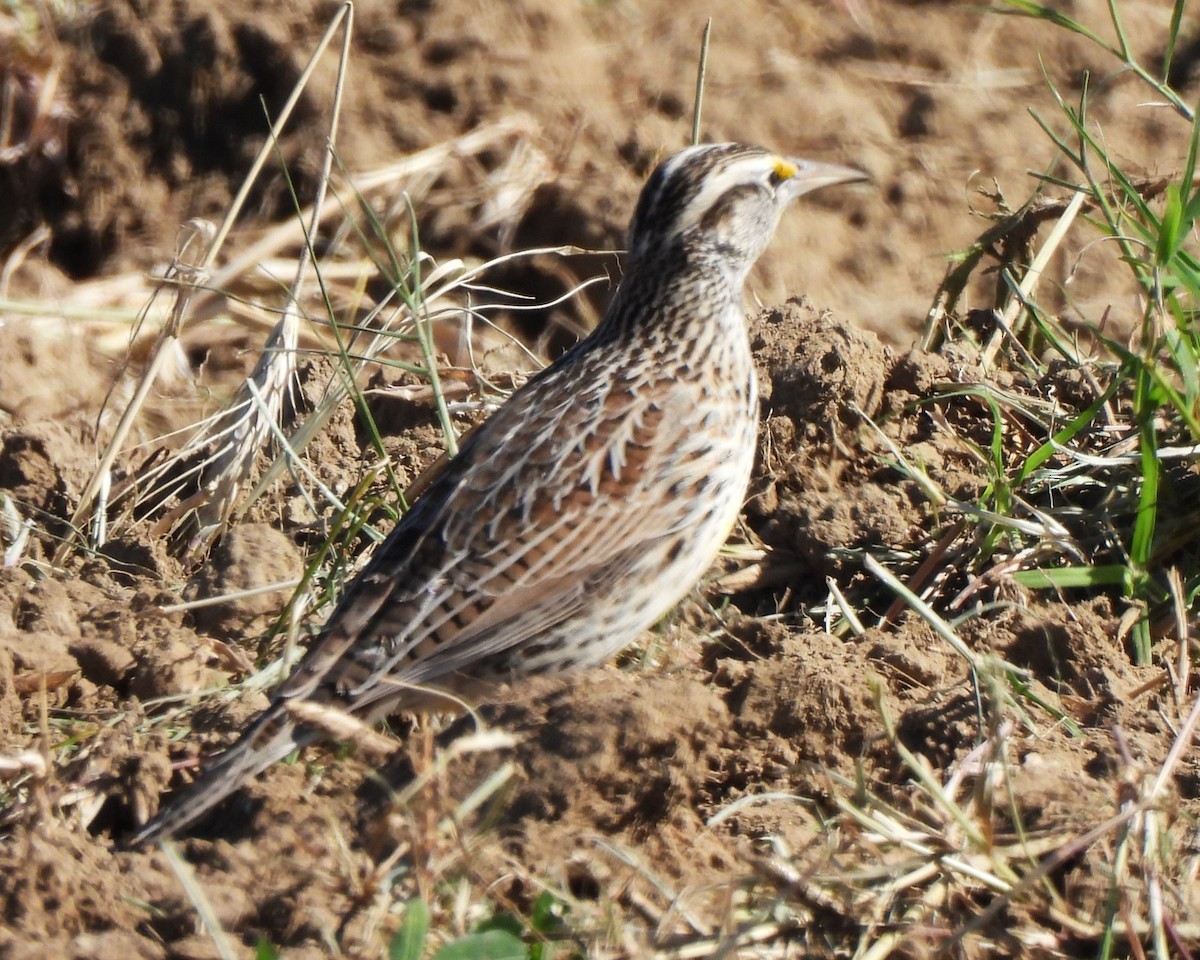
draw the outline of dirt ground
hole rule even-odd
[[[818,195],[787,219],[749,284],[762,305],[750,328],[764,390],[761,453],[736,544],[700,590],[621,662],[573,679],[516,684],[473,718],[395,730],[394,752],[382,765],[359,752],[316,749],[271,769],[178,845],[183,867],[162,851],[125,851],[118,842],[267,702],[244,676],[279,653],[268,638],[287,595],[279,592],[192,610],[177,604],[300,577],[319,539],[319,522],[281,481],[201,564],[183,561],[145,527],[119,531],[99,553],[55,552],[114,419],[104,404],[124,352],[120,339],[81,336],[72,321],[0,314],[0,489],[36,527],[18,562],[0,569],[0,955],[15,957],[218,958],[223,948],[199,914],[197,887],[239,957],[267,942],[285,958],[383,956],[412,898],[426,899],[442,937],[472,928],[486,908],[528,916],[546,889],[565,905],[568,940],[587,956],[710,955],[733,928],[764,931],[761,956],[850,955],[862,929],[906,931],[895,955],[926,956],[976,916],[981,924],[953,944],[963,956],[1096,955],[1093,927],[1111,895],[1110,859],[1085,844],[1043,877],[1051,906],[1004,902],[986,884],[931,908],[915,892],[939,889],[933,877],[910,877],[912,845],[948,843],[965,827],[934,805],[911,812],[909,848],[835,819],[846,796],[904,810],[916,766],[947,786],[1025,866],[1119,813],[1139,775],[1159,768],[1175,741],[1182,709],[1161,666],[1134,667],[1116,598],[1033,594],[950,567],[938,594],[959,604],[958,635],[979,658],[976,670],[862,567],[867,552],[913,572],[951,526],[919,485],[889,464],[899,449],[954,498],[969,502],[983,487],[970,450],[942,420],[910,405],[938,385],[983,376],[964,361],[911,351],[952,252],[981,234],[993,181],[1014,205],[1055,154],[1027,110],[1054,111],[1041,66],[1071,99],[1091,72],[1095,120],[1147,176],[1178,169],[1187,148],[1170,113],[1148,106],[1091,46],[1027,23],[937,1],[833,0],[805,4],[749,3],[715,12],[703,121],[704,139],[739,139],[866,168],[874,185]],[[657,159],[686,142],[704,3],[492,4],[465,0],[359,3],[339,146],[346,169],[360,172],[518,116],[522,188],[500,223],[489,217],[489,186],[514,153],[498,147],[448,161],[413,194],[424,248],[436,257],[474,260],[542,244],[616,250],[642,180]],[[8,138],[0,155],[0,191],[16,204],[0,228],[4,304],[67,299],[78,284],[162,267],[184,220],[221,217],[314,45],[336,6],[258,0],[214,5],[112,3],[67,15],[35,46],[26,22],[3,20]],[[199,376],[156,388],[137,437],[147,440],[184,426],[235,389],[262,331],[239,327],[183,339],[181,363]],[[370,394],[400,486],[409,486],[443,450],[430,404]],[[279,149],[302,203],[315,193],[334,68],[324,61]],[[1053,274],[1072,277],[1071,312],[1102,303],[1116,325],[1140,311],[1098,254],[1067,242]],[[344,495],[374,458],[352,409],[338,412],[308,456],[323,481]],[[547,299],[615,261],[595,256],[552,267],[540,260],[502,273],[495,285]],[[609,292],[607,285],[523,323],[531,341],[552,352],[587,326]],[[254,188],[243,244],[292,212],[279,163]],[[1193,826],[1200,815],[1200,768],[1190,754],[1170,784],[1171,817]],[[1124,4],[1131,41],[1149,58],[1171,5]],[[1001,746],[1005,804],[980,813],[981,749]],[[837,615],[831,582],[868,618],[862,631],[825,632]],[[1200,920],[1200,901],[1163,893],[1186,938]],[[1046,711],[1008,693],[1001,660],[1019,672]],[[843,860],[872,864],[897,887],[880,896],[881,879],[839,874]],[[1199,80],[1184,49],[1174,83],[1194,99]],[[1045,939],[1030,945],[1011,934],[1028,912]],[[1180,860],[1200,863],[1194,828],[1181,828]],[[946,416],[969,435],[981,413],[953,407]],[[1065,3],[1078,16],[1101,16],[1101,3]],[[118,471],[135,470],[150,448],[129,452]],[[1066,292],[1049,285],[1043,297],[1066,311]],[[960,309],[987,302],[980,283]],[[471,738],[477,724],[510,739]],[[407,382],[388,371],[372,387]],[[1111,855],[1111,832],[1093,842]]]

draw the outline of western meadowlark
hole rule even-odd
[[[353,583],[299,665],[245,734],[134,838],[135,844],[175,834],[273,762],[327,734],[298,717],[297,703],[326,704],[370,723],[399,710],[428,709],[430,691],[476,697],[481,686],[519,676],[595,666],[617,653],[676,604],[711,564],[739,515],[755,454],[757,388],[742,301],[744,280],[792,199],[824,186],[866,178],[859,170],[782,156],[757,147],[727,143],[686,148],[660,163],[642,190],[630,228],[624,277],[597,330],[520,388],[462,447],[457,456],[410,509]]]

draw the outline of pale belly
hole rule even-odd
[[[594,585],[585,611],[524,647],[520,655],[521,669],[531,672],[556,672],[585,668],[607,661],[673,609],[709,569],[738,521],[756,453],[757,401],[752,377],[748,377],[750,389],[739,405],[721,412],[721,422],[709,430],[693,431],[668,480],[660,481],[667,492],[662,508],[671,518],[666,532],[640,544],[630,563],[608,580]],[[563,657],[564,646],[571,648],[571,656]]]

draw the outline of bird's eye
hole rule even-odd
[[[796,165],[789,161],[782,158],[777,158],[770,173],[769,180],[772,187],[777,186],[783,182],[790,179],[798,173],[798,169]]]

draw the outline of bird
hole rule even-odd
[[[517,390],[462,444],[458,453],[415,501],[346,591],[298,664],[243,734],[129,841],[135,847],[176,836],[273,763],[329,734],[297,708],[320,704],[370,725],[393,713],[426,711],[446,698],[477,697],[514,678],[588,669],[612,658],[671,610],[699,581],[730,534],[742,508],[755,456],[758,413],[757,386],[743,298],[746,279],[793,199],[825,186],[868,179],[859,169],[798,158],[739,143],[708,143],[683,148],[658,164],[641,190],[630,224],[621,280],[598,326]]]

